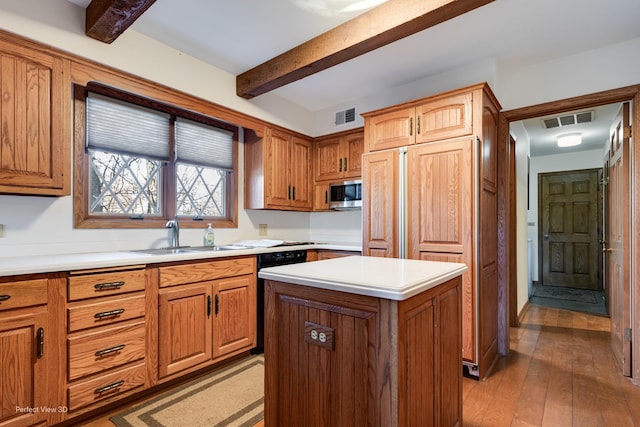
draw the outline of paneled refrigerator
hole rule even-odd
[[[475,134],[425,143],[416,143],[395,148],[366,152],[363,157],[363,255],[466,263],[470,270],[463,276],[462,297],[462,353],[464,373],[484,379],[497,359],[498,310],[497,277],[497,153],[495,148],[497,125],[491,126],[483,120],[473,124],[483,138]],[[365,114],[365,138],[372,138],[373,132],[367,131],[373,120]],[[482,116],[483,109],[472,113]]]

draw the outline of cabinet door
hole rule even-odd
[[[431,101],[416,107],[416,143],[421,143],[441,140],[469,135],[473,134],[472,117],[472,93],[469,92]]]
[[[290,168],[291,177],[290,184],[292,188],[290,206],[305,210],[311,210],[312,206],[312,192],[311,181],[312,175],[311,171],[312,167],[311,158],[312,150],[311,141],[294,136],[291,143]]]
[[[68,149],[70,142],[70,104],[69,87],[65,83],[68,78],[68,61],[53,57],[12,44],[0,42],[0,80],[2,84],[2,98],[0,106],[0,193],[16,193],[42,195],[69,195],[69,180],[70,170]]]
[[[320,184],[314,186],[315,190],[314,191],[314,198],[313,211],[326,211],[330,210],[329,207],[329,184]]]
[[[363,189],[362,193],[363,203],[362,213],[363,221],[363,255],[370,256],[389,257],[398,256],[398,172],[399,154],[397,150],[388,150],[380,152],[365,154],[363,162]]]
[[[268,139],[266,146],[265,160],[265,176],[264,180],[266,205],[269,207],[274,206],[281,206],[288,207],[291,203],[291,186],[289,168],[290,170],[291,160],[290,156],[291,150],[291,135],[275,130],[270,130],[267,137]]]
[[[159,376],[164,377],[212,359],[212,331],[211,312],[212,296],[211,292],[212,282],[204,282],[197,284],[172,287],[160,290],[159,299]]]
[[[343,149],[343,178],[360,178],[362,174],[362,156],[364,149],[364,135],[362,131],[356,134],[344,137],[342,145]]]
[[[217,280],[214,289],[214,300],[213,357],[216,358],[239,350],[252,348],[256,341],[256,276],[252,274]]]
[[[451,141],[418,145],[409,148],[407,165],[408,171],[407,191],[408,197],[408,235],[409,241],[408,254],[410,258],[437,261],[461,262],[467,264],[469,269],[462,278],[463,334],[462,352],[464,360],[475,361],[475,307],[476,303],[473,277],[475,275],[473,226],[475,222],[474,185],[476,170],[473,153],[475,138],[464,138]]]
[[[55,350],[50,347],[44,348],[43,356],[39,357],[37,349],[38,331],[40,327],[47,329],[47,322],[46,307],[34,309],[0,313],[0,425],[5,426],[22,426],[31,425],[44,420],[46,415],[44,411],[29,412],[30,409],[36,409],[49,406],[47,402],[47,385],[46,381],[47,373],[46,362],[47,352]]]
[[[365,118],[365,131],[368,151],[375,151],[405,146],[410,145],[415,143],[415,109],[412,107],[405,109],[394,111],[376,116]]]
[[[342,178],[342,167],[343,158],[341,146],[341,137],[337,137],[332,139],[316,142],[315,147],[315,181],[334,180]]]

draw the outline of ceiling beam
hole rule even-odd
[[[92,0],[86,9],[86,14],[85,31],[86,35],[103,42],[110,44],[137,20],[156,0]]]
[[[479,7],[495,0],[390,0],[381,5],[253,68],[236,77],[236,92],[238,96],[249,99],[329,68],[453,18]],[[472,38],[472,28],[469,34]]]

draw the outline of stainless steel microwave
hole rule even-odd
[[[334,184],[330,184],[329,189],[329,208],[336,210],[344,210],[361,209],[362,205],[362,180],[354,180],[352,181],[346,181]]]

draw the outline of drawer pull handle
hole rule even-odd
[[[0,295],[0,302],[3,302],[9,300],[11,297],[11,295]]]
[[[94,287],[97,290],[107,290],[118,289],[123,286],[124,286],[125,282],[123,281],[117,281],[115,282],[111,282],[95,284]]]
[[[98,319],[102,319],[108,317],[112,317],[117,316],[125,312],[125,311],[126,310],[124,308],[113,310],[103,312],[95,313],[94,318]]]
[[[97,394],[101,394],[101,393],[115,389],[125,384],[125,380],[121,380],[95,389],[94,393]]]
[[[45,334],[44,328],[40,327],[37,331],[37,347],[36,354],[37,358],[42,358],[44,355],[44,343],[45,345],[44,332]]]
[[[98,351],[94,353],[96,357],[100,357],[111,353],[117,352],[125,348],[126,346],[125,344],[121,344],[119,345]]]

